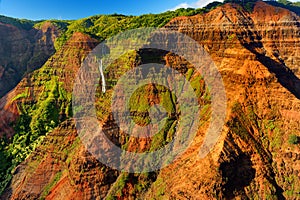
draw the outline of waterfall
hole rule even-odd
[[[105,78],[103,72],[103,70],[102,59],[101,59],[99,67],[100,74],[101,74],[102,88],[102,92],[105,93],[106,91],[106,85]]]

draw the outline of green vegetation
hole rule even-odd
[[[30,20],[22,19],[18,19],[4,16],[0,15],[0,22],[7,24],[10,24],[22,29],[28,30],[32,29],[35,23],[37,23],[37,22]]]
[[[6,138],[0,138],[0,161],[1,159],[0,166],[0,194],[3,192],[7,185],[10,181],[12,176],[11,173],[5,173],[8,171],[13,169],[11,162],[10,156],[7,150],[8,150],[8,140],[7,142]]]
[[[64,150],[64,157],[67,157],[66,162],[68,164],[70,163],[73,158],[73,157],[76,152],[76,148],[78,148],[80,146],[81,142],[80,138],[78,136],[72,144],[70,148]]]
[[[161,27],[168,23],[171,19],[180,16],[190,16],[207,12],[217,6],[222,4],[219,2],[213,2],[205,7],[197,9],[189,8],[186,9],[182,8],[178,9],[175,11],[169,11],[159,14],[147,14],[139,16],[127,16],[118,14],[106,15],[98,15],[90,17],[77,20],[48,20],[34,21],[22,19],[18,19],[2,16],[0,14],[0,21],[7,24],[11,24],[22,29],[29,30],[33,28],[40,29],[45,22],[49,22],[56,26],[62,33],[59,38],[55,42],[55,48],[58,49],[76,32],[81,32],[89,35],[100,41],[124,31],[127,30],[144,27]]]
[[[133,181],[134,185],[134,193],[137,194],[142,194],[142,193],[147,191],[147,190],[150,186],[153,181],[156,177],[156,173],[154,172],[150,172],[152,173],[146,173],[138,174],[134,177]]]
[[[161,198],[165,195],[166,185],[163,179],[159,177],[160,178],[157,178],[155,182],[153,184],[154,187],[157,188],[158,188],[158,190],[156,194],[157,197],[160,198]]]
[[[297,135],[293,134],[289,136],[288,141],[289,144],[295,145],[299,143],[299,139]]]
[[[59,82],[59,77],[53,74],[59,73],[63,69],[58,69],[53,66],[48,66],[49,63],[42,68],[31,75],[32,86],[36,91],[32,91],[28,88],[23,92],[15,96],[11,101],[18,101],[18,107],[20,115],[18,121],[14,124],[15,134],[10,140],[1,139],[0,157],[3,162],[0,167],[0,172],[1,176],[0,181],[1,194],[11,179],[12,176],[11,171],[30,154],[39,145],[46,134],[50,132],[71,115],[71,94],[65,91],[63,83]],[[21,20],[4,17],[0,17],[0,21],[4,23],[9,23],[21,28],[28,30],[34,27],[40,29],[44,23],[50,22],[56,26],[62,31],[62,35],[57,40],[55,45],[57,49],[63,45],[71,36],[75,32],[81,32],[86,33],[100,40],[101,40],[125,30],[142,27],[160,27],[164,25],[171,19],[177,16],[190,15],[205,12],[203,9],[179,9],[175,11],[169,11],[158,15],[151,14],[139,16],[107,15],[95,16],[74,21],[62,21],[58,20],[42,21],[37,22],[26,20]],[[120,76],[140,62],[137,52],[130,52],[122,57],[106,71],[106,76],[110,77],[108,81],[108,87],[113,87]],[[104,119],[109,115],[110,111],[108,110],[111,100],[112,91],[108,91],[107,93],[99,95],[99,100],[96,104],[99,119]],[[170,115],[174,111],[174,105],[167,102],[172,96],[168,91],[163,97],[162,103]],[[171,134],[167,131],[164,137],[170,137]],[[112,68],[113,73],[118,69],[118,73],[109,74]],[[173,123],[168,123],[168,127],[174,127]],[[34,100],[27,101],[28,98],[34,98]],[[162,141],[159,137],[157,141]],[[160,142],[154,142],[155,144]]]
[[[30,128],[32,132],[31,137],[32,140],[36,139],[39,135],[43,135],[48,132],[50,131],[58,125],[58,121],[60,110],[57,100],[59,99],[63,100],[65,98],[63,94],[65,93],[59,86],[58,82],[55,78],[45,83],[45,90],[46,92],[39,98],[42,100],[37,103],[37,109],[31,112],[32,114],[32,119],[30,123]]]
[[[35,150],[45,136],[62,122],[71,116],[71,94],[64,89],[64,85],[56,74],[58,70],[62,70],[46,64],[43,68],[33,73],[31,77],[34,89],[38,89],[33,100],[26,101],[30,96],[30,88],[15,96],[11,101],[18,101],[20,116],[14,125],[15,135],[9,140],[4,137],[0,139],[0,195],[12,179],[12,170],[20,163],[26,159],[31,152]],[[140,16],[108,15],[100,15],[72,21],[53,20],[36,22],[28,20],[21,20],[0,16],[0,22],[12,24],[20,28],[27,30],[34,28],[40,29],[44,23],[49,22],[56,26],[62,33],[55,43],[55,48],[59,49],[76,32],[81,32],[92,36],[100,41],[126,30],[144,27],[162,27],[173,18],[179,16],[189,16],[207,12],[224,3],[214,2],[201,9],[180,9],[159,14],[148,14]],[[129,111],[135,124],[146,125],[150,123],[149,111],[153,105],[149,97],[157,96],[158,102],[166,111],[167,115],[163,128],[151,139],[149,151],[155,151],[171,141],[176,129],[178,121],[177,115],[181,109],[174,94],[162,85],[146,85],[134,91],[129,102]],[[234,116],[227,124],[232,132],[248,143],[252,144],[263,159],[270,159],[270,153],[264,149],[271,149],[280,148],[282,141],[282,135],[278,126],[273,119],[260,120],[253,107],[244,108],[237,102],[232,109]],[[141,60],[156,61],[157,57],[153,55],[144,55],[148,58],[142,58],[135,50],[125,54],[107,68],[105,72],[108,90],[105,94],[99,92],[95,103],[99,120],[105,121],[110,114],[113,87],[121,76],[129,70],[141,64]],[[195,73],[195,68],[187,68],[185,75],[190,82],[200,103],[204,105],[201,114],[205,120],[210,110],[211,97],[202,77]],[[127,173],[122,173],[112,188],[112,192],[107,199],[114,199],[122,195],[122,190],[129,181],[134,181],[134,192],[140,193],[146,190],[150,185],[152,178],[149,174],[142,174],[131,179]],[[276,2],[267,2],[276,6],[287,7],[299,14],[299,4],[283,0]],[[44,189],[42,198],[46,196],[54,185],[60,180],[63,172],[58,172],[48,185]],[[70,148],[64,151],[66,162],[70,164],[74,151],[81,140],[77,139]],[[242,4],[248,12],[252,12],[255,1],[224,1]],[[160,186],[157,196],[164,196],[165,186],[161,178],[154,183]],[[289,144],[299,144],[299,137],[292,133],[288,140]],[[226,38],[230,41],[235,39],[236,35],[232,34]],[[127,149],[129,138],[121,147]],[[261,134],[262,138],[256,139],[255,134]],[[270,133],[271,137],[266,134]]]
[[[142,126],[148,125],[152,120],[150,116],[151,109],[156,109],[153,105],[159,106],[165,111],[166,117],[159,122],[159,131],[152,137],[148,151],[155,151],[171,141],[176,131],[176,126],[179,120],[177,116],[180,112],[180,109],[185,109],[180,105],[178,105],[175,94],[166,87],[162,85],[152,84],[147,84],[133,91],[128,103],[128,109],[131,115],[131,118],[135,124]],[[106,93],[102,94],[100,83],[98,86],[96,97],[97,98],[96,103],[97,116],[100,121],[105,121],[108,117],[111,111],[112,90],[119,78],[129,70],[144,62],[146,63],[152,59],[158,62],[162,60],[165,54],[158,58],[159,55],[155,52],[150,51],[150,56],[148,52],[142,52],[130,51],[121,56],[116,62],[107,67],[104,73],[107,78],[107,89]],[[190,81],[196,96],[199,97],[199,102],[204,105],[201,114],[203,120],[211,112],[208,106],[211,101],[208,88],[205,87],[205,83],[201,75],[195,73],[195,69],[191,67],[185,71],[185,75]],[[122,148],[126,150],[130,145],[131,141],[127,135],[121,142]],[[157,74],[163,76],[162,72],[156,72]],[[149,67],[149,73],[151,70]]]
[[[11,100],[12,102],[17,100],[20,99],[29,97],[29,89],[27,86],[24,92],[19,94],[16,96]]]
[[[271,159],[271,155],[268,150],[267,152],[265,149],[263,145],[263,140],[261,139],[266,133],[263,132],[267,130],[265,130],[261,128],[263,123],[262,122],[256,114],[254,107],[252,106],[245,108],[243,108],[243,107],[240,103],[236,102],[232,107],[232,111],[233,115],[232,119],[227,122],[227,125],[230,129],[233,134],[238,135],[241,139],[249,144],[252,144],[255,148],[257,152],[261,157],[264,160],[268,163],[269,163]],[[261,135],[258,135],[255,137],[256,133]],[[259,136],[258,140],[257,136]],[[274,127],[271,128],[274,129]]]
[[[129,110],[131,114],[132,120],[137,124],[141,126],[145,126],[149,124],[153,119],[150,118],[149,112],[153,105],[149,102],[152,101],[147,97],[157,95],[158,100],[159,98],[159,103],[165,111],[167,115],[166,119],[162,119],[164,123],[159,131],[159,132],[155,134],[152,139],[151,144],[150,151],[156,150],[172,140],[172,138],[175,132],[176,119],[175,115],[176,111],[175,103],[176,101],[175,96],[171,94],[169,90],[163,86],[159,85],[152,86],[148,85],[138,88],[133,94],[130,99],[129,104]],[[122,147],[126,149],[127,143]]]
[[[296,13],[298,15],[300,15],[300,2],[292,2],[285,0],[280,0],[276,1],[266,1],[266,3],[267,3],[274,6],[284,8]]]
[[[284,5],[291,6],[300,7],[300,2],[299,1],[297,2],[293,2],[286,0],[278,0],[277,2]]]
[[[46,23],[50,23],[57,27],[60,30],[65,31],[67,30],[67,26],[73,21],[71,20],[47,20],[43,21],[37,22],[34,24],[34,28],[38,29],[42,29],[40,28]]]
[[[266,116],[262,118],[257,115],[257,110],[255,104],[245,106],[237,102],[232,106],[232,114],[231,119],[227,123],[231,134],[237,136],[244,141],[247,145],[252,146],[260,157],[266,168],[270,177],[265,179],[264,182],[266,199],[272,199],[277,198],[280,193],[278,192],[280,189],[274,179],[276,168],[274,165],[276,166],[273,159],[274,153],[279,148],[282,143],[282,133],[279,127],[279,122],[275,124],[275,120],[271,119]],[[271,112],[276,112],[276,110],[271,110]]]
[[[273,0],[269,0],[267,1],[263,1],[266,2],[268,4],[278,7],[284,8],[296,13],[298,15],[300,15],[300,2],[293,2],[286,0],[279,0],[277,1]],[[233,3],[241,5],[245,10],[251,13],[253,10],[255,3],[259,0],[224,0],[224,3],[221,3],[222,5],[226,3]]]
[[[47,186],[45,186],[41,195],[41,198],[39,199],[45,199],[45,197],[49,194],[50,190],[54,187],[52,186],[55,186],[57,182],[61,179],[62,173],[60,170],[52,179]]]
[[[293,175],[285,176],[284,177],[284,181],[288,186],[289,189],[284,192],[284,194],[288,197],[298,197],[298,199],[300,195],[299,192],[299,185],[295,184],[299,181],[299,179],[296,175],[292,174]]]
[[[241,5],[245,10],[251,13],[252,12],[255,5],[255,3],[259,0],[242,0],[244,1],[240,0],[225,0],[224,3],[233,3]]]
[[[171,94],[170,90],[169,90],[165,87],[160,85],[156,85],[152,87],[148,85],[145,85],[145,86],[138,88],[132,95],[129,102],[129,111],[132,113],[137,113],[134,115],[132,115],[133,120],[138,124],[145,125],[149,124],[151,120],[148,112],[151,106],[148,98],[149,96],[153,96],[157,94],[160,101],[160,105],[162,105],[166,112],[167,112],[168,116],[172,116],[172,114],[174,114],[176,109],[175,106],[176,99],[173,99],[174,95]]]
[[[204,10],[209,11],[214,9],[224,4],[224,3],[216,1],[212,2],[207,5],[203,8]]]
[[[180,16],[190,16],[207,12],[214,7],[211,6],[199,9],[188,8],[188,9],[181,8],[174,11],[169,11],[159,14],[147,14],[139,16],[128,16],[115,14],[111,15],[99,15],[73,21],[72,22],[68,21],[69,25],[68,24],[67,29],[57,40],[55,46],[58,48],[62,46],[72,35],[75,32],[80,32],[85,33],[101,41],[105,39],[115,35],[126,30],[134,29],[144,27],[161,27],[168,23],[171,19]]]
[[[125,186],[127,181],[128,181],[129,175],[130,174],[123,172],[125,173],[121,173],[116,181],[113,185],[110,190],[111,192],[107,195],[106,199],[109,200],[113,200],[118,198],[116,197],[121,197],[122,195],[122,191]]]
[[[47,65],[32,74],[31,79],[34,80],[35,88],[40,88],[42,92],[31,94],[35,96],[35,101],[26,101],[30,94],[28,86],[24,92],[17,95],[11,101],[18,101],[18,108],[20,115],[14,126],[15,134],[10,140],[1,139],[0,155],[1,159],[4,163],[0,165],[0,195],[6,187],[6,186],[10,181],[12,177],[12,172],[14,168],[28,157],[30,153],[36,149],[42,141],[47,133],[51,132],[60,123],[69,117],[67,110],[71,103],[71,95],[66,92],[63,86],[63,83],[59,82],[58,77],[51,75],[54,73],[50,66]]]
[[[122,172],[119,176],[115,182],[112,186],[108,195],[107,195],[106,199],[112,200],[114,199],[118,199],[123,196],[123,190],[128,191],[128,187],[130,191],[129,191],[131,196],[135,199],[140,199],[140,196],[142,196],[156,179],[157,178],[157,174],[156,172],[146,173],[138,173],[136,174],[132,173],[128,173]]]

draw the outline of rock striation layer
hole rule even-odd
[[[34,199],[38,198],[53,199],[210,199],[298,199],[300,191],[300,153],[299,144],[290,144],[289,137],[294,134],[299,136],[300,128],[299,120],[300,114],[300,73],[299,69],[300,53],[300,17],[290,11],[269,5],[263,2],[256,2],[251,13],[238,4],[226,4],[204,14],[187,17],[173,18],[164,28],[184,33],[203,45],[214,61],[222,76],[227,96],[227,105],[226,122],[218,142],[214,149],[204,158],[199,158],[198,153],[209,122],[209,116],[204,115],[199,128],[191,146],[175,162],[159,171],[141,174],[129,174],[111,169],[100,163],[86,151],[80,142],[75,129],[73,120],[61,120],[60,125],[47,135],[41,145],[22,163],[15,169],[12,182],[1,197],[13,199]],[[113,84],[126,71],[140,64],[155,60],[174,68],[184,75],[188,74],[192,68],[189,63],[175,55],[160,52],[159,56],[148,50],[148,54],[142,51],[131,53],[128,60],[121,58],[110,66],[110,71],[104,73],[107,79],[107,90],[105,94],[99,94],[96,104],[99,119],[108,137],[118,145],[128,150],[137,152],[153,147],[151,141],[128,139],[116,125],[108,107]],[[73,81],[82,61],[89,51],[98,43],[85,34],[75,33],[69,42],[46,63],[39,73],[48,71],[57,75],[65,90],[71,93]],[[0,100],[2,106],[13,113],[18,113],[13,102],[11,98],[19,93],[17,89]],[[150,84],[142,95],[147,94],[149,102],[165,101],[157,93],[160,89]],[[190,80],[195,83],[196,89],[203,97],[205,89],[203,81],[192,72]],[[24,79],[17,87],[32,87],[35,95],[42,93],[43,87],[36,85],[27,85],[29,79]],[[138,120],[141,115],[134,113]],[[24,100],[29,102],[31,95]]]

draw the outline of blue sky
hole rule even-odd
[[[38,0],[0,0],[0,14],[13,17],[31,19],[35,20],[42,19],[76,19],[86,17],[97,14],[109,14],[118,13],[128,15],[137,15],[149,13],[159,13],[164,11],[181,7],[201,7],[214,0],[116,0],[112,1],[104,0],[52,0],[48,1]]]
[[[182,7],[186,8],[189,7],[200,8],[215,0],[116,0],[112,1],[106,0],[52,0],[48,1],[38,0],[0,0],[0,14],[12,17],[36,20],[43,19],[77,19],[99,14],[111,14],[115,13],[129,15],[137,15],[151,13],[160,13],[169,10],[174,10]],[[293,2],[298,0],[289,0]]]

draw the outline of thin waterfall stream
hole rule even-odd
[[[105,78],[103,72],[103,68],[102,59],[101,59],[99,67],[100,74],[101,74],[102,88],[102,92],[105,93],[106,91],[106,85]]]

